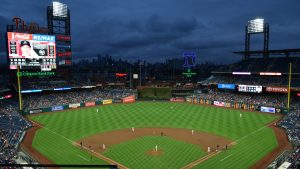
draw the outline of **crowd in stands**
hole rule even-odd
[[[275,167],[276,168],[280,166],[283,162],[290,162],[291,164],[292,165],[288,168],[291,169],[295,169],[300,168],[300,110],[295,110],[286,115],[286,116],[276,125],[285,129],[288,136],[289,141],[291,142],[294,147],[294,148],[291,152],[287,152],[283,154],[279,157],[277,159],[274,163],[276,164]]]
[[[80,103],[85,102],[96,101],[104,99],[108,99],[119,98],[125,97],[129,95],[135,94],[135,90],[104,90],[96,88],[92,89],[89,89],[77,91],[51,92],[53,93],[43,93],[32,95],[34,94],[24,95],[23,98],[23,105],[25,109],[44,108],[53,106],[58,105],[62,105],[74,103]]]
[[[72,80],[70,81],[62,80],[52,81],[44,80],[46,81],[38,82],[30,82],[22,83],[22,90],[26,90],[41,89],[52,89],[56,88],[73,87],[77,87],[81,88],[83,86],[90,86],[95,85],[98,83],[94,83],[87,81],[76,81]],[[15,88],[17,88],[17,85],[14,85]]]
[[[232,102],[239,102],[257,105],[260,106],[282,107],[286,107],[285,103],[287,103],[286,99],[287,99],[286,95],[277,95],[271,94],[265,95],[267,94],[249,93],[234,92],[228,91],[220,91],[208,90],[208,92],[206,93],[197,93],[196,97],[203,99],[207,99],[213,101]]]
[[[14,159],[16,158],[18,147],[22,139],[25,134],[25,130],[31,126],[30,122],[29,122],[20,115],[17,111],[17,105],[15,102],[11,101],[4,100],[0,100],[0,106],[1,104],[0,111],[0,164],[5,164],[14,163]]]

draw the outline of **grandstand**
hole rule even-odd
[[[59,3],[60,10],[65,10],[65,14],[53,15],[56,2],[47,7],[47,29],[34,29],[39,27],[33,21],[27,29],[24,21],[17,17],[12,18],[14,24],[7,24],[7,51],[8,65],[0,70],[0,168],[6,164],[41,163],[43,157],[47,162],[58,164],[67,162],[88,164],[117,164],[123,168],[128,168],[122,163],[129,164],[134,160],[137,166],[144,165],[133,154],[145,147],[152,147],[140,155],[149,168],[153,167],[150,162],[158,164],[164,160],[184,168],[203,168],[254,168],[255,164],[260,168],[277,169],[285,166],[289,169],[300,168],[300,64],[299,49],[269,50],[269,25],[258,33],[264,33],[264,50],[250,51],[250,33],[246,27],[246,50],[233,53],[245,56],[242,60],[227,65],[223,64],[207,63],[187,65],[188,58],[168,58],[165,62],[151,63],[136,58],[133,63],[130,59],[114,58],[106,53],[104,57],[97,53],[97,59],[86,60],[86,58],[76,63],[72,63],[70,11],[65,4]],[[139,140],[133,137],[136,131],[138,136],[144,136],[137,130],[153,126],[145,136],[152,132],[152,137],[172,149],[174,144],[180,148],[192,146],[191,150],[175,149],[174,154],[181,160],[164,158],[164,150],[153,146],[153,140]],[[92,147],[81,140],[99,134],[108,134],[122,130],[131,134],[123,136],[132,140],[117,140],[119,134],[114,138],[92,141],[98,146]],[[173,140],[169,140],[169,135],[164,132],[162,127],[185,130],[181,138],[196,138],[200,135],[197,140],[188,140],[190,145],[186,146],[175,132]],[[23,46],[31,47],[28,43],[28,37],[35,46],[36,55],[41,57],[32,58],[16,52]],[[26,133],[31,133],[29,149],[24,148]],[[126,147],[125,151],[114,154],[108,151]],[[277,130],[281,130],[283,139],[288,146],[282,145]],[[202,145],[202,138],[208,138],[209,134],[219,137],[209,137],[206,145]],[[35,40],[41,37],[52,40],[40,42]],[[219,138],[225,139],[224,146],[220,147]],[[67,117],[66,124],[55,124]],[[50,149],[41,140],[48,140]],[[125,158],[115,162],[113,157]],[[49,56],[44,56],[45,50],[49,51]],[[288,68],[292,62],[291,75]],[[243,153],[243,158],[237,157],[230,159]],[[116,143],[110,145],[107,140]],[[51,148],[56,148],[55,153],[52,152]],[[64,149],[67,153],[57,151]],[[15,50],[18,41],[18,50]],[[46,48],[41,49],[47,43]],[[147,146],[141,144],[147,142]],[[178,161],[183,160],[182,164]]]

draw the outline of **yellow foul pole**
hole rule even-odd
[[[292,63],[289,63],[289,75],[288,90],[288,104],[287,106],[288,110],[288,114],[290,111],[290,94],[291,80],[292,65]]]
[[[22,111],[22,101],[21,88],[21,84],[20,73],[19,69],[20,71],[20,66],[17,67],[17,72],[18,86],[19,101],[19,109],[21,113]]]

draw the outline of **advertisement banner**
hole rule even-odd
[[[181,98],[171,98],[170,101],[173,102],[185,102],[185,99],[180,97]]]
[[[76,108],[80,107],[80,103],[76,103],[72,104],[69,104],[69,108]]]
[[[95,106],[95,102],[86,102],[85,105],[87,107],[91,106]]]
[[[230,108],[231,107],[231,103],[225,103],[225,107]]]
[[[238,85],[238,91],[243,92],[248,92],[257,93],[261,93],[262,91],[262,86],[258,86],[248,85]]]
[[[261,106],[260,110],[261,112],[274,113],[276,112],[275,108],[271,107],[265,107]]]
[[[102,103],[104,105],[108,104],[112,104],[112,99],[106,99],[108,100],[103,100]]]
[[[192,102],[192,98],[186,98],[186,102]]]
[[[30,110],[29,112],[30,114],[34,114],[43,112],[43,110],[39,109],[35,110]]]
[[[266,87],[266,91],[269,92],[284,93],[288,93],[288,88],[284,87],[275,87],[269,86],[271,87]]]
[[[54,69],[56,68],[56,57],[55,36],[47,35],[36,34],[32,34],[13,32],[7,32],[8,42],[8,53],[9,57],[10,69],[17,69],[17,65],[24,66],[36,66],[40,67],[43,66],[50,67]]]
[[[123,99],[114,99],[113,102],[116,103],[122,103],[123,101]]]
[[[133,95],[123,98],[123,103],[126,103],[135,102],[135,97],[136,96]]]
[[[55,106],[51,107],[52,112],[53,111],[56,111],[63,110],[63,106]]]
[[[221,89],[233,89],[234,90],[235,89],[235,85],[233,84],[218,84],[218,88]]]
[[[225,103],[223,102],[218,101],[214,101],[213,104],[213,105],[218,106],[224,107],[225,105]]]

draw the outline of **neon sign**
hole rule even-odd
[[[192,51],[188,52],[184,52],[183,55],[184,59],[184,63],[183,67],[186,68],[190,68],[195,66],[196,65],[195,61],[196,55],[196,53]]]
[[[187,69],[187,71],[182,73],[182,75],[186,75],[185,76],[190,78],[191,77],[197,74],[194,72],[193,73],[191,69]]]
[[[17,73],[17,76],[23,77],[22,76],[26,77],[37,76],[50,76],[55,75],[55,72],[48,71],[46,72],[33,72],[24,71]]]
[[[119,77],[124,77],[128,75],[125,73],[116,73],[116,76]]]

